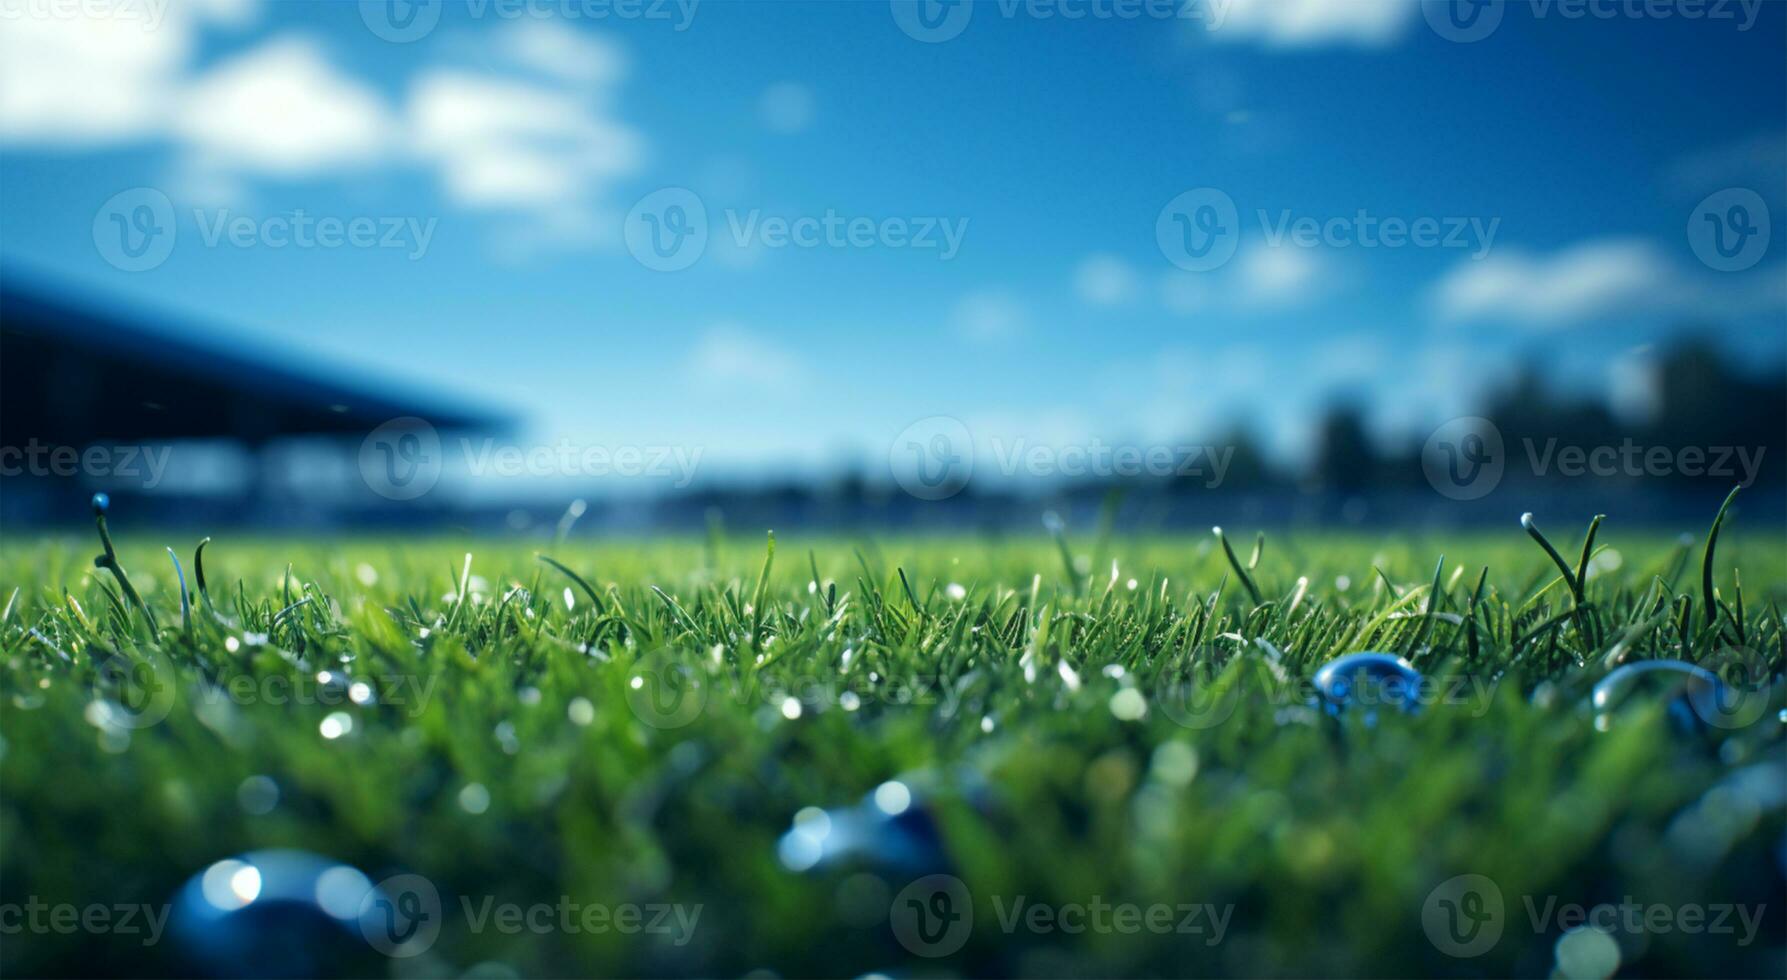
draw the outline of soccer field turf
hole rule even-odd
[[[380,976],[551,975],[1165,974],[1778,975],[1787,943],[1787,789],[1782,678],[1787,551],[1780,537],[1727,525],[1705,570],[1706,527],[1687,538],[1621,531],[1615,514],[1584,549],[1582,528],[1546,520],[1555,558],[1511,518],[1505,533],[1385,538],[1314,532],[1145,539],[1069,533],[1031,538],[805,538],[529,543],[471,538],[227,539],[193,540],[114,528],[122,577],[95,565],[97,534],[9,540],[0,564],[0,832],[0,964],[6,973],[350,972]],[[1316,684],[1322,664],[1358,650],[1404,656],[1422,683]],[[1649,659],[1701,663],[1723,681],[1672,671],[1609,673]]]

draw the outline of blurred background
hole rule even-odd
[[[84,519],[87,494],[104,489],[144,521],[201,525],[455,527],[524,534],[734,527],[1034,528],[1044,512],[1147,529],[1231,522],[1373,526],[1511,521],[1522,510],[1697,528],[1737,482],[1753,519],[1787,524],[1787,5],[1263,0],[935,0],[825,3],[700,0],[370,0],[364,3],[0,0],[0,523],[13,532]]]

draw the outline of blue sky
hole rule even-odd
[[[209,324],[231,342],[500,406],[524,418],[523,439],[703,446],[707,473],[810,471],[885,459],[890,440],[916,418],[953,415],[975,432],[1056,443],[1213,437],[1244,420],[1286,455],[1303,445],[1312,414],[1336,394],[1364,399],[1381,433],[1417,435],[1474,405],[1476,393],[1528,356],[1596,394],[1630,383],[1653,345],[1686,321],[1701,323],[1763,370],[1781,370],[1787,337],[1787,4],[1709,4],[1707,19],[1653,18],[1642,4],[1505,3],[1493,34],[1468,44],[1445,39],[1410,1],[1191,0],[1176,18],[1106,16],[1112,3],[977,3],[959,36],[933,44],[908,36],[889,2],[667,4],[630,17],[600,1],[447,4],[425,37],[396,44],[375,32],[385,5],[147,1],[99,24],[56,17],[50,0],[12,0],[0,25],[0,255],[7,273]],[[708,215],[708,244],[687,269],[659,272],[632,254],[624,230],[637,201],[667,186],[688,189]],[[1178,269],[1156,239],[1169,201],[1203,187],[1234,202],[1234,257],[1210,271]],[[171,253],[144,272],[116,268],[102,247],[107,199],[139,186],[167,195],[176,228]],[[1688,234],[1708,196],[1729,189],[1758,195],[1773,232],[1739,272],[1703,262]],[[370,218],[404,247],[275,247],[261,227],[301,211],[312,218]],[[871,222],[868,242],[778,247],[765,221],[828,216]],[[1363,224],[1427,220],[1458,240],[1432,247],[1361,242]],[[1272,233],[1299,223],[1334,230],[1308,246]],[[238,244],[214,230],[246,216],[255,230]],[[941,241],[945,226],[960,234],[953,255],[902,239]]]

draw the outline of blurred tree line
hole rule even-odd
[[[1629,404],[1618,413],[1606,400],[1556,389],[1530,362],[1479,411],[1498,431],[1505,456],[1504,482],[1599,481],[1686,485],[1700,483],[1729,487],[1751,473],[1756,484],[1778,487],[1787,482],[1787,377],[1756,377],[1741,371],[1708,342],[1695,338],[1676,342],[1657,353],[1649,377],[1622,378],[1620,383],[1644,390],[1618,392]],[[1361,406],[1349,402],[1331,406],[1319,423],[1315,448],[1304,469],[1273,472],[1265,467],[1243,474],[1232,467],[1230,480],[1295,481],[1306,488],[1352,493],[1425,484],[1422,456],[1424,438],[1386,447],[1369,435]],[[1620,472],[1569,474],[1557,455],[1568,446],[1588,451],[1605,446],[1625,453],[1614,466]]]
[[[1742,506],[1765,525],[1787,517],[1787,378],[1779,370],[1760,378],[1700,337],[1674,340],[1644,362],[1645,370],[1617,377],[1612,399],[1560,385],[1529,361],[1475,411],[1498,435],[1502,473],[1479,499],[1440,492],[1422,458],[1434,451],[1428,430],[1388,440],[1372,434],[1364,404],[1342,399],[1330,405],[1317,422],[1313,449],[1299,461],[1273,460],[1245,424],[1185,441],[1231,452],[1220,485],[1210,486],[1208,472],[1176,477],[1144,476],[1013,483],[975,477],[961,493],[941,501],[918,501],[895,486],[884,470],[852,471],[818,484],[794,480],[752,486],[708,485],[654,502],[649,521],[658,526],[700,527],[721,513],[729,526],[914,526],[1034,529],[1037,513],[1052,510],[1080,528],[1109,519],[1131,527],[1192,527],[1225,521],[1334,524],[1504,523],[1523,510],[1617,514],[1628,523],[1680,525],[1703,520],[1732,486],[1754,475]],[[1598,449],[1602,472],[1588,471],[1585,462]]]

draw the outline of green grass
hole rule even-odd
[[[258,848],[297,847],[383,877],[419,873],[437,886],[445,911],[438,940],[418,957],[387,960],[351,934],[310,948],[319,968],[375,975],[448,976],[497,963],[523,975],[782,974],[1549,974],[1563,929],[1528,910],[1603,903],[1766,907],[1755,934],[1618,933],[1623,973],[1778,975],[1783,954],[1787,815],[1762,787],[1787,782],[1782,711],[1787,549],[1779,536],[1726,527],[1711,567],[1711,619],[1701,576],[1705,540],[1622,533],[1616,517],[1598,530],[1592,560],[1554,518],[1556,562],[1510,519],[1507,532],[1421,539],[1309,533],[1170,539],[807,539],[709,540],[558,544],[471,539],[214,540],[197,562],[191,540],[123,533],[116,549],[130,586],[94,564],[96,535],[10,539],[0,560],[0,843],[0,903],[162,903],[212,862]],[[803,807],[845,811],[891,779],[913,789],[906,825],[935,834],[930,861],[901,863],[883,849],[794,872],[777,848]],[[1672,657],[1725,669],[1753,708],[1740,725],[1681,727],[1663,697],[1637,696],[1596,718],[1589,690],[1618,663]],[[50,931],[0,940],[3,973],[190,972],[206,964],[181,941]],[[559,902],[701,906],[689,941],[606,932],[472,930],[465,904]],[[1352,709],[1333,717],[1306,704],[1309,678],[1325,660],[1357,649],[1401,652],[1446,694],[1416,713]],[[1224,933],[1037,931],[1002,921],[1020,897],[1028,904],[1199,904],[1227,910]],[[889,927],[895,895],[929,869],[955,875],[970,893],[975,925],[959,948],[937,960],[914,956]],[[1421,911],[1438,884],[1466,872],[1490,877],[1505,900],[1504,935],[1479,958],[1452,958],[1427,939]],[[632,680],[666,664],[701,681],[705,706],[685,724],[667,728]],[[1605,964],[1602,946],[1572,940],[1564,966]],[[278,785],[277,805],[248,802],[258,775]],[[164,545],[175,546],[190,594],[183,596]],[[374,696],[358,705],[341,693],[357,681]]]

